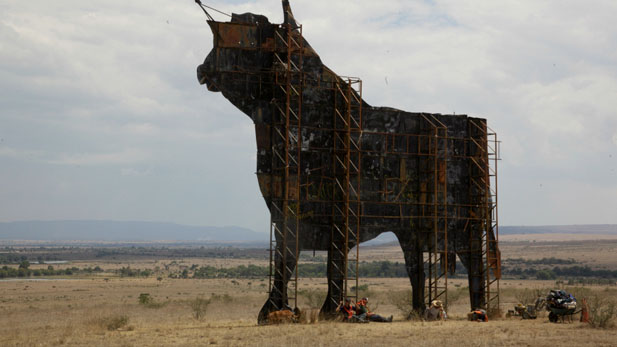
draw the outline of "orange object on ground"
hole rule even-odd
[[[582,307],[581,311],[580,322],[588,323],[589,321],[589,309],[587,301],[584,297],[582,300]]]

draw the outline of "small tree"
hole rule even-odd
[[[611,298],[603,297],[599,295],[592,296],[589,301],[590,319],[589,323],[591,327],[598,328],[609,328],[614,326],[614,320],[617,316],[617,303]]]
[[[153,298],[151,297],[149,293],[141,293],[139,296],[139,303],[142,305],[147,305],[152,303],[153,302]]]
[[[19,269],[28,269],[30,265],[29,261],[27,260],[23,260],[19,265]]]
[[[202,296],[198,296],[198,297],[191,301],[190,302],[190,306],[193,312],[193,317],[197,320],[201,320],[205,319],[206,312],[208,307],[211,302],[211,298],[207,299]]]
[[[320,291],[316,289],[307,289],[299,292],[299,294],[305,297],[306,299],[306,304],[311,308],[319,308],[323,303],[325,299],[326,293]]]

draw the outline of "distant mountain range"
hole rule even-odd
[[[269,234],[256,232],[250,229],[234,226],[217,227],[213,226],[191,226],[162,222],[124,221],[82,220],[69,220],[67,221],[34,221],[0,222],[0,239],[9,240],[62,241],[72,240],[87,241],[187,241],[240,242],[254,242],[265,243],[269,241]],[[550,226],[500,226],[499,230],[501,235],[559,233],[576,234],[617,234],[617,224],[606,224],[602,225],[572,225]],[[369,242],[373,244],[378,244],[395,241],[395,237],[391,232]]]
[[[543,226],[500,226],[499,231],[500,235],[529,234],[543,234],[552,233],[575,234],[617,234],[617,224],[595,224],[591,225],[565,225]]]
[[[11,240],[45,240],[54,241],[69,240],[92,241],[221,241],[244,242],[269,242],[269,235],[265,233],[259,233],[249,229],[235,226],[216,227],[212,226],[191,226],[162,222],[124,221],[84,220],[69,220],[67,221],[34,221],[0,222],[0,239]]]

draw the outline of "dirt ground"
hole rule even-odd
[[[235,346],[271,346],[275,345],[320,346],[410,345],[419,346],[549,346],[570,345],[617,346],[617,329],[592,329],[581,323],[549,324],[545,314],[535,320],[522,320],[515,318],[491,320],[487,323],[469,322],[463,319],[469,307],[466,295],[453,295],[449,310],[450,319],[445,322],[406,321],[395,305],[399,296],[410,288],[407,279],[364,279],[362,283],[368,286],[366,293],[373,310],[385,316],[394,315],[394,323],[349,324],[332,322],[270,326],[257,326],[256,321],[257,314],[266,298],[267,280],[196,279],[114,278],[81,278],[42,280],[16,280],[0,281],[0,346],[155,346],[170,345],[185,346],[208,345]],[[523,290],[548,288],[556,284],[551,281],[502,281],[502,309],[512,307]],[[325,279],[300,279],[299,291],[312,291],[325,293]],[[194,318],[195,309],[191,305],[197,297],[212,298],[202,321]],[[617,292],[614,288],[594,287],[590,289],[603,295],[615,296]],[[464,283],[460,280],[452,280],[449,285],[453,290],[465,293]],[[147,305],[139,304],[140,294],[148,294],[154,301]],[[300,296],[299,307],[308,307],[312,303],[307,296]]]

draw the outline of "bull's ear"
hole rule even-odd
[[[284,15],[284,24],[290,24],[293,30],[294,29],[299,28],[299,24],[296,21],[294,17],[288,0],[282,0],[282,3]]]

